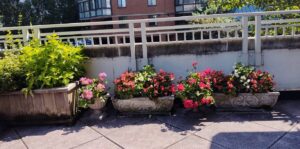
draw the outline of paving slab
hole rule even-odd
[[[185,149],[183,148],[194,149],[222,149],[224,148],[220,146],[211,142],[196,136],[192,135],[190,136],[189,136],[175,144],[167,148],[170,149]]]
[[[77,123],[77,124],[71,127],[63,126],[38,126],[24,127],[20,127],[16,128],[18,132],[21,136],[27,146],[31,149],[40,149],[41,147],[45,149],[50,148],[70,148],[98,138],[103,137],[95,131],[90,128],[79,123]]]
[[[146,119],[148,118],[146,117],[130,117],[126,116],[122,117],[116,117],[112,116],[114,117],[109,117],[103,120],[95,119],[87,121],[82,121],[86,124],[91,127],[91,128],[104,135],[106,135],[113,132],[117,131],[131,125],[133,125],[137,123]]]
[[[297,120],[286,114],[279,111],[269,111],[271,112],[267,112],[241,113],[233,113],[229,115],[231,116],[227,116],[227,121],[230,121],[235,122],[233,121],[242,122],[251,122],[269,127],[283,131],[288,131],[292,129],[297,123]]]
[[[21,140],[17,135],[13,129],[11,129],[3,131],[0,135],[0,148],[3,149],[26,149],[26,147]]]
[[[104,137],[102,137],[97,139],[96,139],[86,143],[74,148],[75,149],[102,149],[100,148],[105,149],[120,149],[122,148],[113,143],[109,140]]]
[[[296,136],[291,134],[287,134],[272,146],[271,149],[299,149],[300,147],[300,136]]]
[[[169,146],[179,141],[187,136],[186,134],[181,134],[181,131],[176,128],[173,127],[156,120],[149,120],[149,119],[142,122],[140,122],[134,125],[126,125],[128,126],[122,128],[115,132],[108,134],[107,137],[127,149],[141,149],[145,148],[150,149],[161,149]]]
[[[197,135],[211,141],[226,147],[228,148],[237,149],[243,148],[244,149],[263,148],[267,148],[268,147],[279,138],[284,134],[284,132],[268,127],[254,123],[245,121],[243,122],[239,122],[235,121],[237,122],[226,122],[216,123],[207,127],[201,131],[194,133]]]
[[[289,133],[291,133],[292,134],[300,137],[300,124],[296,124],[298,125],[294,125],[296,126],[292,128]]]
[[[171,125],[180,129],[184,132],[187,133],[194,133],[200,131],[207,126],[208,126],[224,118],[227,114],[228,113],[218,114],[210,114],[204,115],[200,113],[188,113],[181,115],[181,114],[169,116],[158,116],[156,117],[158,120]]]
[[[275,109],[279,109],[279,110],[289,114],[290,115],[291,115],[295,118],[300,122],[300,110],[299,106],[300,104],[300,100],[282,100],[280,101],[276,104]]]

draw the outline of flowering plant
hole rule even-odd
[[[161,70],[157,74],[153,66],[149,65],[147,65],[141,71],[137,72],[129,72],[127,71],[122,74],[119,78],[115,79],[114,84],[115,82],[116,97],[120,99],[127,99],[135,97],[148,97],[152,99],[164,96],[169,96],[174,94],[175,92],[175,86],[172,82],[175,78],[173,73],[169,73],[162,70]]]
[[[224,92],[232,95],[236,95],[239,93],[264,93],[269,92],[275,90],[273,89],[275,84],[273,80],[273,76],[269,73],[267,72],[263,72],[260,70],[255,70],[255,68],[250,66],[245,66],[240,63],[239,63],[235,65],[234,70],[232,74],[226,77],[227,82],[225,87]]]
[[[183,99],[183,103],[184,107],[189,109],[194,108],[192,109],[197,109],[201,106],[206,105],[210,105],[214,104],[214,99],[212,96],[213,90],[222,90],[222,82],[224,82],[224,77],[223,72],[209,69],[207,69],[201,72],[196,71],[197,67],[197,63],[193,63],[192,65],[194,69],[194,71],[189,74],[186,78],[185,80],[180,81],[178,85],[177,86],[177,96]]]
[[[93,104],[95,101],[96,100],[101,100],[101,102],[105,102],[107,100],[108,96],[108,94],[106,86],[106,77],[107,77],[106,73],[99,73],[98,78],[99,79],[92,79],[84,77],[81,78],[79,82],[80,82],[79,95],[79,107],[87,108],[89,104]]]

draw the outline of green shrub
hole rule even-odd
[[[49,88],[65,86],[71,82],[77,80],[84,74],[84,70],[83,65],[86,58],[82,54],[82,49],[79,47],[75,47],[71,45],[64,43],[58,39],[57,35],[53,34],[52,36],[47,36],[47,40],[43,45],[39,40],[35,39],[31,41],[29,45],[24,47],[21,51],[20,59],[25,71],[26,79],[26,83],[27,87],[22,90],[27,93],[33,89]]]
[[[19,90],[24,87],[25,87],[25,81],[24,83],[25,78],[24,71],[20,62],[19,56],[19,52],[16,52],[8,51],[3,53],[5,54],[1,57],[0,58],[0,93],[14,91]]]

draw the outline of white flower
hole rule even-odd
[[[243,80],[246,80],[246,77],[245,76],[241,76],[242,81]]]
[[[251,87],[248,85],[247,88],[248,89]]]
[[[247,81],[249,84],[250,80],[250,79],[248,79]]]

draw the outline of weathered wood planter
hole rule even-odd
[[[74,82],[66,87],[58,88],[33,90],[33,96],[28,95],[26,99],[25,95],[21,92],[15,92],[0,94],[0,119],[4,121],[8,121],[14,123],[14,122],[31,123],[36,123],[34,122],[43,123],[48,123],[70,122],[72,121],[76,113],[77,86]]]
[[[219,93],[217,93],[213,95],[215,99],[215,106],[221,108],[231,108],[235,107],[238,108],[245,107],[256,108],[267,107],[271,107],[271,108],[277,103],[278,97],[281,94],[278,92],[271,92],[267,93],[259,93],[255,94],[247,93],[241,93],[237,96],[236,97],[223,94]]]
[[[146,97],[142,97],[129,99],[112,99],[112,102],[115,109],[122,113],[129,114],[166,114],[170,113],[174,103],[174,97],[172,96],[169,96],[165,97],[160,97],[156,99],[152,99],[152,100]]]

